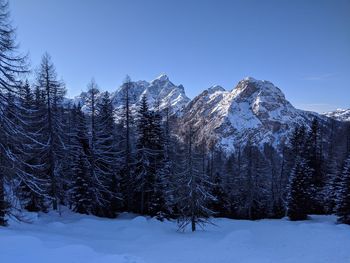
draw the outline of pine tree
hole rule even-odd
[[[313,188],[309,190],[313,191],[310,197],[311,198],[310,209],[309,213],[324,214],[324,209],[323,205],[325,197],[323,195],[323,188],[325,184],[325,179],[324,170],[322,166],[323,158],[320,131],[318,120],[315,118],[312,122],[310,131],[308,133],[306,139],[305,152],[308,163],[312,171],[312,177],[311,181]]]
[[[151,162],[152,171],[155,177],[152,192],[150,203],[150,215],[156,215],[160,218],[160,213],[165,215],[166,211],[165,206],[165,186],[168,176],[165,172],[164,168],[165,162],[165,152],[164,145],[165,143],[164,132],[162,124],[162,117],[159,111],[159,107],[156,107],[156,109],[150,112],[149,124],[150,128],[150,137],[151,145],[150,143],[152,153],[151,158],[152,164]]]
[[[87,112],[89,127],[89,171],[91,178],[91,185],[90,185],[93,196],[93,214],[100,216],[115,217],[115,211],[111,211],[111,203],[114,196],[112,183],[116,188],[116,180],[115,176],[116,172],[116,159],[113,158],[116,153],[114,145],[114,126],[113,111],[108,92],[102,95],[102,99],[97,85],[93,79],[88,85],[87,100]]]
[[[215,212],[215,216],[222,217],[228,217],[232,216],[231,212],[232,208],[231,205],[232,203],[229,196],[229,192],[233,189],[231,189],[234,177],[233,164],[234,156],[233,154],[227,158],[224,158],[221,150],[215,150],[217,151],[212,151],[206,163],[206,172],[212,182],[212,195],[215,196],[215,199],[210,206],[211,210]]]
[[[135,166],[135,181],[133,182],[137,191],[137,199],[139,203],[139,208],[137,211],[141,214],[149,214],[149,209],[151,192],[153,188],[155,181],[155,172],[152,166],[152,157],[153,152],[151,146],[152,143],[151,138],[151,115],[147,101],[147,97],[143,96],[141,102],[138,112],[137,128],[138,136],[137,142],[136,151],[137,162]]]
[[[73,171],[74,171],[76,177],[74,183],[73,182],[72,195],[73,211],[83,214],[90,214],[92,209],[91,207],[92,201],[90,190],[89,178],[86,176],[88,175],[86,167],[89,164],[85,154],[80,150],[78,159]]]
[[[338,217],[338,222],[346,224],[350,224],[350,155],[345,162],[344,165],[342,172],[342,177],[339,186],[339,191],[337,196],[336,205],[336,213]]]
[[[151,196],[150,205],[150,216],[157,216],[158,220],[163,220],[165,218],[169,218],[170,214],[167,198],[168,198],[167,191],[168,182],[169,182],[171,174],[171,164],[169,152],[169,142],[170,138],[164,138],[170,134],[164,134],[170,131],[165,131],[165,129],[169,129],[169,127],[163,127],[162,115],[160,114],[159,107],[156,107],[156,110],[150,112],[150,137],[152,154],[151,157],[152,163],[151,167],[155,177]],[[165,125],[168,126],[169,124],[167,119]],[[168,119],[168,115],[166,118]]]
[[[213,183],[212,195],[215,196],[215,200],[212,202],[211,209],[214,213],[215,211],[215,216],[222,217],[229,217],[230,215],[230,210],[231,210],[229,197],[226,191],[227,187],[227,185],[225,186],[222,179],[222,175],[218,173],[215,173]]]
[[[336,201],[340,192],[340,188],[341,178],[342,175],[337,163],[334,157],[331,157],[327,164],[327,171],[325,177],[325,184],[323,189],[322,190],[322,194],[324,197],[324,202],[325,212],[331,214],[336,211]]]
[[[36,84],[43,97],[45,104],[44,108],[46,113],[42,116],[41,123],[41,135],[43,148],[42,151],[42,159],[45,160],[45,167],[44,169],[47,177],[50,182],[49,192],[52,202],[52,206],[53,210],[57,210],[60,202],[61,188],[62,179],[64,178],[64,172],[62,168],[62,160],[64,159],[65,141],[64,137],[65,135],[61,108],[61,104],[65,94],[65,89],[62,82],[58,81],[56,72],[50,56],[46,53],[42,56],[42,61],[37,76],[37,82]]]
[[[8,8],[8,1],[4,0],[0,0],[0,55],[1,59],[0,68],[0,225],[6,225],[6,221],[5,217],[9,211],[9,205],[5,195],[5,183],[6,179],[5,175],[10,167],[14,166],[17,170],[17,166],[12,165],[15,160],[14,155],[9,147],[8,148],[9,143],[15,135],[18,129],[15,125],[16,121],[7,117],[5,112],[9,105],[8,96],[10,94],[14,94],[16,89],[20,85],[19,76],[27,72],[25,62],[25,58],[17,53],[17,46],[15,42],[15,31],[11,24]],[[16,119],[16,115],[12,116]]]
[[[307,161],[302,157],[298,156],[295,163],[290,180],[290,184],[289,188],[290,190],[289,194],[288,203],[287,214],[290,220],[303,220],[307,219],[307,215],[309,207],[310,198],[311,194],[309,188],[310,190],[311,179],[312,175],[312,171],[308,165]]]
[[[175,171],[176,167],[175,163],[176,155],[176,139],[172,136],[171,123],[169,114],[169,110],[167,107],[164,112],[165,112],[165,120],[163,124],[163,138],[162,143],[163,147],[163,151],[159,152],[163,155],[163,159],[160,163],[161,168],[157,172],[155,186],[155,204],[152,208],[157,219],[162,221],[166,218],[174,218],[176,213],[176,206],[174,202],[174,197],[172,189],[176,189]]]
[[[296,127],[292,134],[289,147],[292,154],[293,160],[290,161],[294,163],[294,162],[298,156],[305,156],[306,133],[306,127],[303,125],[299,127]]]
[[[101,98],[96,106],[97,110],[95,129],[96,130],[95,135],[96,139],[95,148],[96,165],[100,180],[104,187],[102,192],[103,198],[106,202],[105,207],[99,209],[102,216],[115,217],[116,212],[121,208],[121,199],[119,186],[120,180],[117,176],[118,153],[116,133],[116,126],[114,118],[114,111],[110,95],[107,91],[101,94]]]
[[[88,137],[87,133],[88,131],[84,114],[81,110],[80,104],[78,107],[73,107],[73,120],[75,124],[72,130],[71,137],[71,144],[72,158],[71,169],[73,173],[73,178],[72,186],[70,191],[71,197],[71,204],[74,211],[79,213],[88,214],[93,213],[94,209],[95,202],[92,188],[93,189],[92,178],[90,172],[90,165],[91,167],[90,158],[91,154]]]
[[[134,121],[131,107],[132,99],[133,99],[131,95],[132,84],[131,80],[129,76],[127,76],[122,87],[123,99],[122,101],[123,105],[121,115],[121,124],[123,131],[121,136],[122,138],[120,147],[123,149],[120,153],[120,159],[122,159],[122,163],[121,168],[119,172],[121,180],[121,191],[123,196],[124,204],[124,208],[126,211],[130,211],[134,210],[133,203],[133,188],[132,181],[134,164],[133,141],[133,132],[132,130]]]
[[[268,184],[269,180],[268,177],[269,173],[267,168],[266,162],[263,156],[258,148],[252,144],[250,139],[247,144],[243,150],[242,157],[242,168],[240,184],[240,193],[242,201],[242,204],[240,208],[242,216],[249,219],[258,219],[266,217],[267,211],[268,196],[267,194],[269,186]]]
[[[281,178],[281,173],[278,169],[283,169],[283,159],[281,160],[279,153],[275,149],[275,148],[270,145],[264,144],[264,154],[267,164],[267,169],[270,176],[269,181],[270,185],[269,186],[270,189],[266,189],[267,194],[269,199],[268,202],[268,217],[273,218],[282,218],[285,214],[285,209],[283,200],[284,194],[284,189],[286,186],[283,181],[283,178]]]
[[[194,141],[195,134],[191,125],[186,133],[186,143],[183,156],[180,164],[184,169],[177,174],[177,185],[178,189],[175,193],[176,197],[175,197],[178,209],[180,214],[178,220],[179,229],[184,231],[190,223],[192,232],[196,231],[198,225],[202,227],[211,221],[207,219],[215,213],[208,207],[215,199],[211,192],[212,183],[205,171],[205,167],[203,164],[203,160],[195,148]]]
[[[21,121],[17,124],[21,126],[22,134],[17,137],[18,151],[21,162],[17,164],[22,166],[22,168],[17,174],[20,180],[20,186],[19,193],[22,204],[24,208],[30,211],[46,211],[45,198],[47,180],[41,176],[41,156],[40,152],[41,148],[39,136],[37,132],[39,129],[37,123],[39,115],[38,113],[39,109],[36,107],[34,95],[29,85],[28,81],[20,88],[19,93],[19,110],[17,113]]]

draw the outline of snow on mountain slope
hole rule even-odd
[[[285,141],[294,128],[303,124],[308,127],[314,118],[319,119],[323,124],[327,124],[329,115],[324,116],[313,112],[304,111],[294,108],[286,98],[281,90],[269,81],[259,80],[249,77],[241,80],[233,90],[229,91],[218,85],[212,87],[204,91],[191,101],[186,95],[183,85],[174,85],[166,75],[161,75],[151,82],[143,81],[134,81],[129,83],[131,87],[129,91],[131,102],[131,106],[134,110],[144,94],[147,97],[150,107],[156,107],[162,110],[169,107],[172,113],[177,113],[185,123],[191,123],[198,131],[198,141],[207,141],[209,148],[213,145],[221,146],[228,151],[233,151],[238,147],[243,146],[249,139],[254,143],[260,145],[267,143],[276,147]],[[111,96],[116,109],[122,109],[126,85],[122,84]],[[79,100],[85,106],[86,95],[84,91],[80,96],[75,99],[76,104]],[[346,117],[346,111],[338,114]]]
[[[177,86],[170,81],[167,75],[162,74],[157,78],[150,82],[144,81],[130,82],[131,88],[130,87],[131,102],[134,107],[141,101],[142,96],[146,96],[148,100],[149,104],[151,108],[155,107],[159,107],[160,111],[168,107],[175,113],[183,109],[187,105],[190,100],[186,95],[184,89],[182,85]],[[112,97],[115,107],[118,108],[122,107],[124,93],[126,88],[125,84],[116,89],[118,90],[112,94]]]
[[[345,110],[343,109],[337,109],[337,110],[330,112],[324,113],[325,116],[335,119],[339,121],[344,121],[342,122],[348,121],[346,122],[350,121],[350,109]]]
[[[276,145],[285,140],[287,135],[298,125],[304,124],[308,127],[314,117],[322,119],[322,117],[315,113],[303,111],[296,109],[287,101],[281,90],[268,81],[262,81],[249,77],[237,83],[239,84],[231,91],[227,91],[218,86],[211,87],[203,92],[189,103],[184,112],[183,121],[192,123],[195,128],[199,128],[199,140],[209,141],[212,144],[217,144],[228,150],[233,150],[240,145],[250,139],[255,143],[261,145],[265,143]]]
[[[130,106],[135,109],[140,101],[143,95],[147,97],[149,104],[150,108],[156,107],[160,110],[164,110],[168,106],[172,113],[176,113],[180,111],[189,103],[190,99],[186,96],[184,88],[182,85],[176,85],[172,83],[169,79],[167,75],[163,74],[150,82],[144,81],[145,80],[137,81],[131,81],[129,84]],[[124,101],[124,96],[126,87],[123,83],[116,91],[111,93],[111,98],[116,109],[120,109],[123,105]],[[78,96],[69,102],[76,104],[80,103],[84,109],[86,106],[87,92],[83,92]]]

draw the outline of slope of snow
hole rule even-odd
[[[44,215],[39,215],[32,224],[11,222],[8,228],[0,228],[0,261],[15,263],[31,262],[40,263],[76,263],[80,262],[89,263],[139,263],[143,262],[154,263],[195,263],[211,263],[215,262],[228,263],[334,263],[350,262],[350,227],[346,225],[336,225],[334,216],[313,216],[312,220],[300,222],[291,222],[286,219],[253,221],[222,219],[214,219],[215,226],[208,226],[204,231],[180,233],[176,231],[176,224],[172,222],[166,222],[162,223],[156,220],[124,214],[119,219],[105,219],[89,216],[78,215],[65,212],[62,218],[54,214]]]
[[[330,112],[324,113],[325,116],[335,119],[339,121],[350,121],[350,109],[344,110],[346,109],[337,109],[337,110]]]
[[[132,107],[135,107],[141,100],[142,96],[146,96],[149,104],[151,108],[156,107],[162,110],[170,106],[171,111],[175,113],[183,109],[187,105],[190,100],[185,93],[184,87],[181,85],[176,85],[172,83],[169,79],[167,75],[163,74],[150,82],[144,81],[131,82],[130,94]],[[115,108],[120,108],[122,106],[124,93],[125,89],[125,85],[121,85],[112,95],[112,97],[114,104]]]
[[[142,80],[138,81],[132,81],[130,84],[129,96],[130,94],[130,104],[131,108],[135,109],[141,100],[142,96],[146,96],[149,104],[150,108],[156,107],[161,110],[169,107],[170,111],[173,113],[177,113],[180,111],[189,103],[190,99],[186,96],[184,88],[182,85],[174,85],[169,79],[167,75],[163,74],[150,82]],[[124,102],[124,97],[125,85],[121,85],[116,91],[111,93],[111,98],[113,102],[115,109],[120,109]],[[82,106],[82,110],[86,112],[87,92],[82,92],[81,94],[73,99],[65,98],[64,105],[72,104],[77,105],[79,102]],[[101,97],[98,94],[97,101]]]
[[[267,143],[275,146],[284,141],[296,126],[304,124],[308,127],[313,118],[323,119],[321,116],[315,113],[303,111],[296,109],[288,102],[280,89],[268,81],[257,80],[251,77],[247,77],[238,83],[238,85],[231,91],[227,91],[218,86],[212,87],[200,94],[188,104],[184,111],[184,122],[192,121],[193,125],[200,128],[200,133],[198,137],[200,141],[213,141],[211,143],[221,145],[227,151],[233,151],[238,145],[243,146],[249,137],[254,143],[260,145]]]

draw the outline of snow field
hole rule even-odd
[[[224,219],[214,219],[215,226],[208,225],[206,229],[195,232],[177,232],[176,222],[160,222],[156,220],[124,213],[117,219],[104,219],[91,216],[78,215],[65,211],[62,217],[53,213],[47,214],[29,214],[33,222],[31,224],[15,222],[11,220],[9,228],[0,228],[0,263],[21,263],[25,262],[46,263],[76,263],[80,262],[89,263],[160,263],[258,263],[345,263],[350,262],[350,226],[335,224],[335,216],[313,216],[312,220],[300,222],[291,222],[286,219],[253,221]]]

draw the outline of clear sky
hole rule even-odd
[[[228,89],[232,89],[238,81],[246,76],[269,80],[282,89],[288,99],[298,108],[322,112],[339,108],[350,108],[350,0],[226,0],[77,0],[10,0],[12,20],[17,28],[17,39],[20,43],[21,50],[29,53],[33,67],[38,65],[45,50],[51,54],[59,75],[65,80],[70,97],[77,95],[85,88],[90,79],[94,77],[102,90],[113,91],[121,84],[127,73],[134,80],[151,80],[165,72],[175,84],[183,84],[189,97],[193,98],[203,90],[217,83]]]

